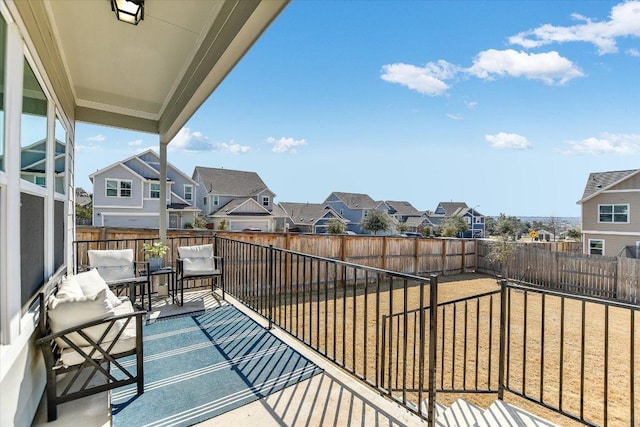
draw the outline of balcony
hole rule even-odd
[[[450,425],[462,416],[469,425],[506,425],[531,416],[538,425],[553,425],[544,418],[561,425],[634,424],[637,405],[635,363],[639,351],[635,323],[638,306],[542,289],[505,281],[498,286],[493,278],[477,275],[450,278],[418,277],[225,238],[213,237],[217,253],[225,259],[226,300],[209,290],[187,289],[183,308],[175,305],[166,296],[154,295],[150,325],[190,312],[214,313],[229,306],[320,368],[322,372],[203,422],[215,424],[248,425],[367,425],[372,422],[393,425]],[[109,425],[109,397],[105,394],[62,405],[56,426],[74,422],[80,414],[94,417],[95,425]],[[86,242],[87,247],[137,247],[141,241]],[[76,246],[79,261],[83,260],[82,242]],[[40,415],[34,424],[39,426],[44,418]]]

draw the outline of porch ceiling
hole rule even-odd
[[[289,0],[146,0],[144,20],[136,26],[117,21],[108,0],[45,0],[41,2],[14,2],[38,50],[45,57],[43,61],[49,75],[54,74],[66,87],[76,120],[92,123],[155,133],[160,135],[161,142],[168,143],[197,109],[216,88],[262,33],[284,8]]]

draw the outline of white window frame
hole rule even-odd
[[[132,190],[133,186],[132,184],[132,180],[123,179],[105,178],[105,197],[110,198],[132,198]],[[116,182],[116,195],[109,195],[108,192],[109,188],[108,187],[108,181],[112,181]],[[122,186],[123,183],[129,183],[130,185],[129,189],[123,189]],[[129,190],[129,196],[122,195],[123,190]]]
[[[267,207],[270,206],[270,197],[268,196],[262,196],[262,205],[263,207]]]
[[[219,197],[220,196],[216,195],[211,196],[213,197],[212,205],[215,206],[219,206]]]
[[[152,199],[160,199],[160,193],[161,189],[160,187],[160,183],[150,183],[149,188],[149,198]],[[154,191],[153,186],[157,186],[157,190],[155,190]],[[154,193],[156,193],[157,191],[157,197],[154,197]]]
[[[187,201],[192,202],[193,200],[193,185],[189,185],[185,184],[184,187],[184,199]]]
[[[603,239],[589,239],[588,242],[588,251],[590,255],[604,255],[605,253],[605,240]],[[601,252],[600,254],[591,252],[593,251],[591,250],[594,249],[598,250],[598,248],[593,248],[592,247],[592,242],[601,242],[602,248],[601,247]]]
[[[630,215],[630,204],[598,204],[598,223],[611,224],[628,224]],[[616,207],[624,206],[626,209],[626,221],[616,221],[616,215],[623,215],[619,213],[617,214],[615,213]],[[603,221],[602,216],[603,214],[601,209],[605,207],[611,207],[611,213],[606,213],[603,215],[611,215],[611,221]]]

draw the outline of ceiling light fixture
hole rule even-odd
[[[111,0],[111,4],[112,10],[115,14],[118,20],[132,24],[137,25],[140,21],[144,19],[144,0]]]

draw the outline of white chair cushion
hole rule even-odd
[[[119,353],[134,349],[136,345],[136,325],[137,319],[133,318],[126,327],[111,351],[112,354]],[[61,356],[62,363],[67,366],[72,366],[84,362],[84,358],[71,348],[62,349]],[[114,308],[114,314],[116,315],[133,313],[134,309],[131,301],[127,299],[120,305]],[[80,347],[87,355],[92,351],[92,347]],[[106,350],[111,344],[112,341],[102,343],[101,347]],[[93,358],[97,359],[101,358],[101,353],[95,352]],[[125,319],[120,322],[124,323]]]
[[[75,276],[65,276],[62,280],[59,286],[56,294],[56,298],[61,299],[83,297],[84,295],[83,291],[80,285]]]
[[[54,333],[94,320],[101,319],[115,315],[115,311],[113,307],[107,299],[105,290],[102,290],[95,295],[73,298],[59,299],[54,297],[50,300],[47,312],[49,318],[51,330]],[[83,330],[86,335],[93,340],[99,340],[109,324],[105,325],[97,325]],[[122,327],[122,322],[118,321],[111,329],[103,341],[112,341]],[[88,344],[83,337],[76,333],[66,335],[73,343],[79,346],[84,346]],[[69,345],[61,339],[57,339],[58,344],[63,348],[69,348]]]
[[[209,258],[213,257],[213,244],[206,244],[204,245],[188,246],[178,247],[178,252],[179,258],[187,258],[191,259],[196,258]]]
[[[220,271],[216,268],[215,261],[213,254],[213,244],[207,244],[205,245],[200,245],[184,247],[178,247],[178,253],[183,262],[183,276],[188,277],[188,276],[209,275],[220,274]]]
[[[132,249],[125,249],[121,250],[88,250],[89,266],[97,268],[104,280],[109,281],[135,277],[134,262],[134,255]]]
[[[97,269],[92,269],[73,276],[75,280],[79,285],[82,291],[83,296],[93,296],[102,290],[106,290],[106,297],[113,307],[119,306],[122,302],[109,288],[103,277],[99,273]]]

